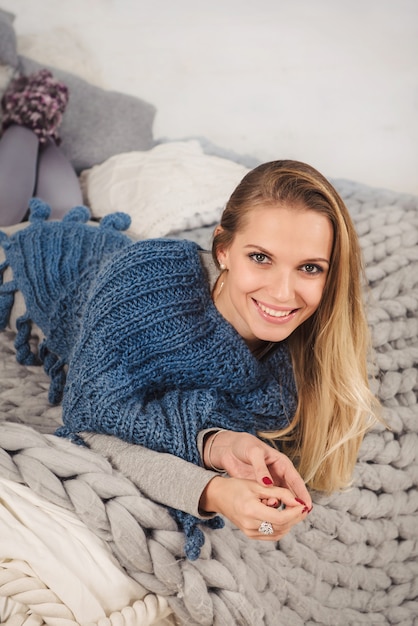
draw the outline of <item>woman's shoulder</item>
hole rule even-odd
[[[184,296],[190,298],[194,296],[200,299],[202,290],[208,291],[208,276],[200,258],[201,247],[193,241],[163,238],[137,240],[125,248],[119,251],[104,265],[93,283],[89,300],[101,301],[111,299],[115,296],[120,305],[125,296],[129,302],[147,295],[147,301],[156,297],[162,298],[164,294],[170,292],[170,299],[181,292]],[[146,306],[142,300],[141,307]]]
[[[172,238],[166,237],[168,238],[153,238],[137,240],[133,242],[132,247],[139,252],[147,250],[158,250],[170,252],[192,251],[197,252],[203,249],[193,240]]]
[[[197,243],[189,240],[165,238],[153,238],[133,241],[129,246],[113,257],[113,264],[136,263],[151,263],[157,260],[162,261],[166,260],[173,263],[184,261],[194,261],[198,260],[201,249]]]
[[[204,272],[200,257],[201,249],[199,245],[192,241],[186,240],[162,238],[136,240],[112,256],[108,263],[104,266],[98,278],[107,281],[117,277],[118,281],[130,281],[140,278],[147,281],[170,276],[196,277]]]

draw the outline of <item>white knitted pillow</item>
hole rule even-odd
[[[123,211],[129,214],[132,220],[131,230],[139,236],[144,238],[165,236],[169,233],[213,224],[219,220],[222,211],[232,191],[249,170],[244,166],[228,159],[205,155],[198,141],[191,140],[182,142],[172,142],[159,145],[148,151],[137,151],[115,155],[103,163],[81,173],[81,182],[86,202],[92,212],[93,217],[101,217],[115,211]]]

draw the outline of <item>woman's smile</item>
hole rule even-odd
[[[285,323],[291,319],[294,314],[296,314],[297,309],[281,309],[273,308],[262,303],[258,301],[253,298],[253,302],[258,309],[263,318],[272,323]]]
[[[222,275],[223,287],[216,301],[217,308],[247,342],[258,340],[272,342],[282,341],[315,312],[321,300],[329,268],[333,242],[333,229],[330,221],[325,215],[306,208],[302,205],[275,205],[265,204],[252,209],[248,214],[244,225],[236,234],[232,243],[228,248],[218,251],[218,259],[227,269]]]

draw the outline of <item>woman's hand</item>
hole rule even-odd
[[[312,500],[303,480],[288,457],[252,435],[244,432],[224,431],[218,431],[205,437],[204,452],[204,463],[206,467],[214,466],[223,469],[230,477],[255,480],[259,485],[283,487],[298,498],[300,504],[305,505],[309,512],[312,508]],[[273,490],[268,498],[274,498]],[[271,506],[274,500],[266,502]]]
[[[241,479],[217,476],[210,481],[203,492],[200,501],[200,509],[207,512],[218,512],[226,517],[249,538],[260,540],[280,540],[297,523],[305,519],[308,512],[308,508],[296,500],[294,494],[287,489],[279,487],[269,487],[261,486],[254,481]],[[262,522],[271,522],[273,534],[266,535],[260,532],[259,528]],[[263,503],[271,497],[276,501],[285,505],[285,509],[278,509]]]

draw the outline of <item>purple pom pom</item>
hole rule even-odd
[[[41,143],[45,143],[50,138],[54,139],[56,143],[60,143],[57,131],[68,101],[68,88],[62,83],[56,81],[49,70],[43,69],[28,76],[21,76],[11,81],[1,100],[3,115],[3,129],[15,124],[29,128],[37,135]]]

